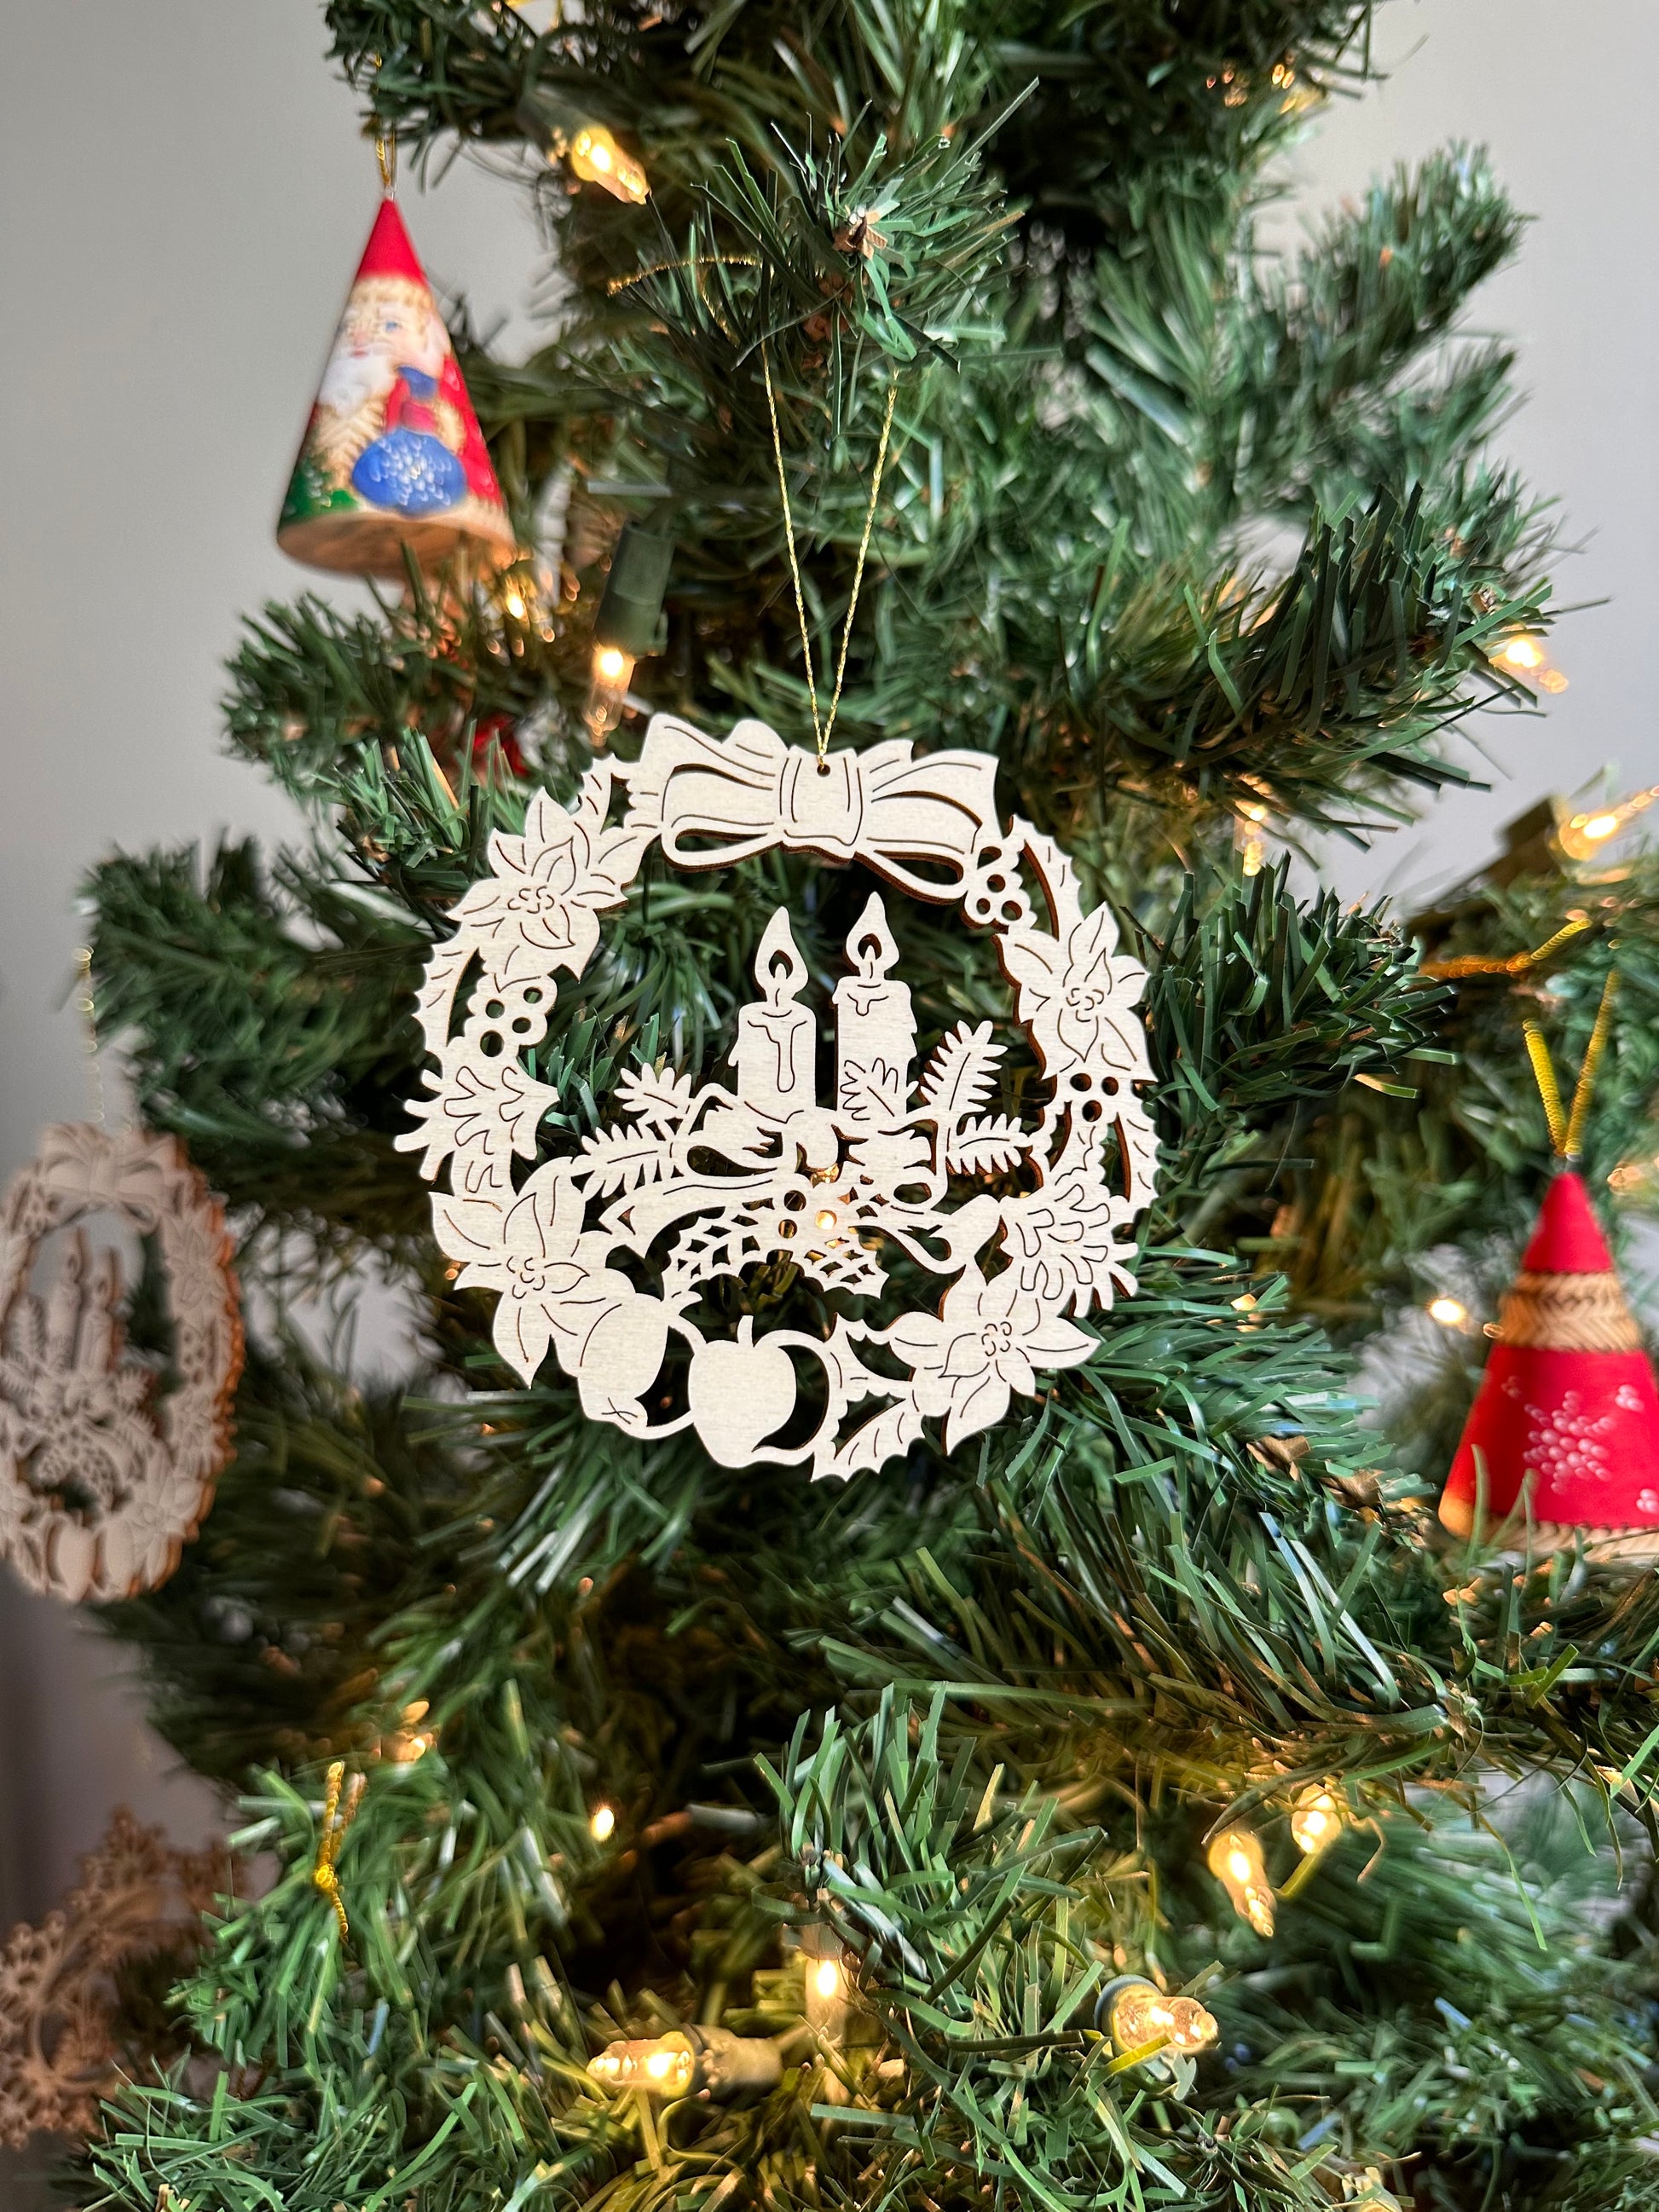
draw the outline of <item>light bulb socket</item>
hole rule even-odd
[[[595,647],[617,647],[635,660],[660,651],[665,641],[664,604],[675,547],[674,540],[632,522],[625,524],[617,544],[592,633]]]

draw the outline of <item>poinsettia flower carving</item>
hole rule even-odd
[[[639,1303],[660,1309],[659,1302],[641,1299],[627,1277],[606,1266],[612,1240],[602,1231],[582,1232],[585,1203],[580,1191],[556,1166],[538,1171],[509,1205],[483,1200],[434,1198],[434,1213],[443,1249],[465,1261],[456,1287],[490,1290],[499,1297],[491,1332],[497,1352],[530,1384],[553,1345],[566,1371],[576,1375],[594,1332],[611,1312]]]
[[[568,812],[545,791],[531,799],[522,836],[497,831],[489,839],[490,872],[471,885],[453,911],[457,928],[489,941],[510,938],[550,957],[550,964],[580,975],[599,942],[598,912],[620,903],[647,833],[604,828],[610,787],[608,775],[586,783],[574,812]]]
[[[1087,915],[1077,916],[1074,900],[1060,920],[1058,937],[1032,927],[1012,931],[1004,941],[1001,953],[1008,973],[1019,987],[1018,1018],[1029,1027],[1051,1077],[1103,1057],[1128,1069],[1131,1080],[1152,1078],[1144,1024],[1136,1009],[1146,980],[1142,964],[1117,952],[1116,921],[1105,903]]]
[[[965,1273],[947,1293],[939,1315],[913,1314],[902,1318],[884,1340],[913,1368],[915,1406],[927,1418],[943,1418],[945,1448],[995,1425],[1006,1416],[1013,1392],[1034,1396],[1037,1388],[1036,1370],[1069,1367],[1088,1358],[1095,1340],[1072,1323],[1044,1310],[1036,1298],[1021,1289],[1017,1271],[1010,1267],[988,1283],[976,1268]]]

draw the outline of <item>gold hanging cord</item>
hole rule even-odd
[[[768,348],[763,341],[760,349],[785,526],[787,547],[801,639],[806,681],[819,764],[823,763],[841,701],[849,646],[872,532],[893,423],[897,386],[896,374],[890,383],[871,491],[841,643],[833,694],[826,718],[820,717],[813,658]]]
[[[86,1090],[89,1121],[101,1132],[106,1126],[106,1098],[102,1078],[95,1004],[92,978],[93,952],[90,947],[77,947],[74,954],[79,982],[75,1007],[82,1022]]]
[[[1436,980],[1454,981],[1473,976],[1523,975],[1546,960],[1565,944],[1593,926],[1589,916],[1574,916],[1537,948],[1502,957],[1491,957],[1477,954],[1456,956],[1443,960],[1423,960],[1419,972]]]
[[[366,1777],[355,1772],[347,1784],[343,1761],[335,1760],[327,1770],[323,1818],[312,1880],[314,1887],[327,1898],[336,1916],[342,1942],[349,1936],[349,1925],[335,1866],[342,1844],[356,1814],[365,1787]]]
[[[1528,1019],[1523,1025],[1527,1048],[1541,1099],[1553,1151],[1559,1158],[1568,1161],[1580,1156],[1595,1078],[1608,1041],[1618,981],[1617,971],[1609,971],[1570,1108],[1565,1110],[1547,1041],[1538,1023]]]
[[[380,176],[384,196],[390,198],[395,195],[397,168],[397,141],[395,134],[377,135],[374,142],[375,155]]]

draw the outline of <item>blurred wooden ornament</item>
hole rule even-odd
[[[120,1971],[137,1959],[165,1960],[173,1970],[158,1977],[161,1986],[184,1971],[201,1946],[204,1915],[230,1887],[230,1859],[222,1845],[195,1855],[169,1849],[160,1829],[145,1830],[122,1808],[99,1847],[82,1860],[80,1883],[40,1924],[19,1923],[0,1943],[0,2143],[20,2149],[39,2133],[85,2140],[97,2123],[98,2105],[134,2067],[140,2045],[155,2059],[150,2023],[124,2018]]]
[[[0,1552],[30,1589],[72,1601],[120,1599],[165,1582],[205,1513],[229,1449],[231,1401],[243,1359],[240,1301],[222,1210],[174,1138],[131,1129],[112,1136],[88,1123],[46,1127],[35,1158],[15,1176],[0,1205]],[[167,1285],[169,1389],[157,1395],[157,1368],[128,1355],[122,1318],[123,1277],[118,1252],[91,1253],[82,1224],[101,1214],[155,1242]],[[29,1286],[40,1246],[57,1231],[70,1232],[58,1275],[41,1295]]]

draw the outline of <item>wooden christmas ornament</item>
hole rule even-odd
[[[327,569],[402,580],[406,553],[432,568],[465,552],[489,569],[515,558],[517,549],[497,480],[444,322],[396,204],[389,195],[382,202],[340,322],[279,518],[276,541],[295,559]]]
[[[1591,1535],[1633,1555],[1659,1551],[1659,1392],[1641,1338],[1580,1176],[1565,1169],[1552,1182],[1520,1272],[1503,1304],[1492,1349],[1438,1509],[1443,1524],[1460,1537],[1474,1534],[1478,1511],[1483,1536],[1505,1531],[1542,1546]]]
[[[125,2018],[123,1976],[143,1960],[162,1986],[187,1970],[200,1953],[210,1924],[204,1918],[231,1889],[232,1862],[222,1845],[192,1854],[170,1849],[160,1829],[143,1829],[125,1808],[116,1811],[102,1844],[82,1860],[80,1882],[40,1924],[19,1923],[0,1942],[0,2143],[18,2149],[46,2132],[84,2142],[97,2127],[100,2102],[134,2074],[136,2060],[154,2061],[154,2051],[140,2052],[133,2022]]]
[[[401,1145],[449,1184],[433,1201],[436,1237],[467,1285],[496,1293],[495,1345],[527,1384],[552,1352],[591,1416],[644,1439],[691,1429],[722,1465],[809,1463],[816,1474],[849,1474],[903,1453],[937,1420],[946,1448],[992,1425],[1045,1374],[1086,1359],[1094,1342],[1073,1319],[1133,1288],[1132,1224],[1154,1191],[1156,1137],[1135,1085],[1150,1080],[1138,963],[1121,955],[1109,909],[1083,910],[1070,862],[1026,823],[1001,829],[991,756],[957,751],[913,759],[908,741],[817,756],[747,720],[720,739],[658,714],[636,763],[595,762],[569,813],[538,794],[520,836],[491,839],[491,872],[466,892],[429,963],[418,1010],[435,1070]],[[820,1085],[817,1018],[786,907],[773,915],[755,959],[756,997],[738,1012],[730,1085],[661,1066],[630,1070],[617,1085],[621,1115],[566,1156],[542,1160],[537,1132],[557,1097],[522,1061],[546,1034],[561,971],[580,978],[600,942],[599,915],[617,907],[653,844],[678,868],[709,870],[775,849],[860,864],[908,897],[959,908],[969,926],[991,932],[1049,1093],[1034,1124],[992,1109],[1004,1048],[988,1023],[957,1024],[924,1059],[883,896],[871,896],[845,946],[846,973],[834,991],[836,1075]],[[823,1335],[743,1321],[733,1335],[710,1336],[696,1316],[706,1285],[779,1261],[873,1309],[890,1280],[882,1255],[902,1255],[941,1282],[937,1306],[891,1320],[838,1317]]]
[[[35,1158],[15,1177],[0,1205],[0,1551],[30,1588],[73,1601],[119,1599],[165,1581],[206,1510],[229,1447],[230,1403],[243,1358],[239,1298],[222,1211],[174,1139],[132,1130],[112,1136],[86,1123],[48,1127]],[[156,1369],[128,1355],[123,1334],[123,1267],[113,1249],[94,1256],[82,1224],[101,1214],[156,1240],[173,1335],[167,1362],[169,1389],[158,1396]],[[29,1285],[43,1240],[70,1231],[56,1278],[40,1296]]]

